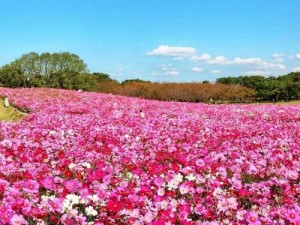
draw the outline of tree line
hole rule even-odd
[[[300,100],[300,72],[293,72],[286,75],[276,77],[272,76],[267,77],[261,76],[246,76],[232,77],[232,76],[220,78],[217,79],[216,83],[220,84],[235,85],[239,85],[251,88],[255,90],[255,96],[256,100],[261,101],[259,100],[266,101],[279,101]]]
[[[151,99],[167,101],[194,102],[223,103],[221,102],[252,102],[254,94],[254,90],[243,86],[233,85],[202,83],[163,83],[129,80],[126,81],[121,83],[121,84],[114,81],[99,82],[94,86],[92,90],[97,92],[110,93],[121,95]]]
[[[72,89],[108,93],[152,99],[172,101],[207,102],[247,102],[255,100],[274,101],[296,99],[300,99],[300,72],[292,73],[285,75],[276,77],[272,76],[268,77],[260,76],[245,76],[233,77],[233,76],[218,78],[214,84],[207,81],[200,83],[162,83],[146,81],[138,79],[126,80],[121,83],[111,78],[108,74],[102,73],[90,73],[85,63],[78,55],[67,52],[57,53],[39,53],[32,52],[24,55],[8,64],[0,67],[0,85],[8,87],[43,87]]]

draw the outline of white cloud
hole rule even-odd
[[[173,60],[176,61],[181,61],[185,59],[185,57],[174,57]]]
[[[290,58],[293,59],[300,59],[300,53],[296,53],[298,54],[291,55]]]
[[[191,70],[192,71],[196,73],[199,73],[203,71],[203,68],[199,67],[192,67]]]
[[[275,53],[271,55],[273,58],[281,58],[285,55],[282,53]]]
[[[271,68],[283,70],[286,69],[286,66],[282,64],[278,63],[262,62],[262,63],[258,65],[258,67],[263,68]]]
[[[284,62],[284,53],[275,53],[271,55],[272,59],[268,61],[258,57],[254,57],[244,58],[243,57],[227,58],[224,56],[219,56],[213,57],[207,53],[202,54],[198,54],[196,49],[192,47],[162,45],[161,45],[159,47],[147,53],[148,55],[153,56],[160,56],[171,57],[175,61],[181,61],[186,60],[198,62],[203,64],[220,65],[227,66],[244,67],[249,69],[249,72],[255,72],[255,74],[267,74],[268,72],[283,71],[287,69],[283,62]],[[171,63],[166,66],[161,66],[160,71],[159,75],[177,76],[181,74]],[[197,66],[191,67],[191,71],[199,73],[203,71],[202,67]],[[300,52],[291,56],[295,59],[300,59]],[[213,70],[209,73],[215,74],[219,74],[220,72],[218,67],[216,70]]]
[[[231,61],[228,62],[228,64],[259,64],[263,62],[263,60],[259,58],[243,58],[237,57],[235,58]]]
[[[293,68],[292,72],[300,72],[300,66]]]
[[[216,74],[220,74],[222,72],[219,70],[213,70],[209,73]]]
[[[211,59],[211,56],[210,55],[205,53],[206,54],[199,55],[201,56],[195,55],[190,58],[190,60],[195,61],[207,61]]]
[[[164,75],[175,76],[181,75],[180,74],[180,73],[175,67],[174,68],[172,64],[167,64],[169,65],[161,65],[161,69]]]
[[[227,64],[238,65],[250,65],[254,67],[259,69],[270,68],[278,69],[282,70],[286,69],[286,66],[279,62],[283,62],[280,59],[282,58],[277,58],[277,61],[269,62],[265,61],[260,58],[255,57],[251,58],[244,58],[236,57],[231,61],[227,61]]]
[[[207,61],[208,64],[226,64],[227,63],[227,59],[223,56],[218,56],[214,58]]]
[[[273,62],[278,63],[279,63],[283,62],[283,58],[279,57],[278,58],[274,58],[273,61]]]
[[[196,49],[191,47],[172,46],[166,45],[162,45],[157,48],[147,53],[147,55],[154,56],[164,56],[181,57],[190,57],[196,54]]]

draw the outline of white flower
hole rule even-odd
[[[72,209],[72,205],[70,201],[67,199],[66,198],[63,202],[62,212],[66,212],[64,211]]]
[[[75,203],[73,204],[78,204],[80,199],[80,196],[78,196],[74,194],[68,194],[66,197],[66,198],[71,200],[71,202]]]
[[[175,180],[171,180],[171,181],[167,183],[168,190],[177,189],[178,187],[179,182]]]
[[[98,202],[99,200],[98,196],[96,195],[90,195],[88,198],[92,200],[94,202]]]
[[[54,200],[55,199],[55,195],[48,196],[44,195],[40,197],[42,198],[41,199],[45,201],[50,200]]]
[[[213,193],[213,196],[216,197],[220,196],[223,192],[221,188],[216,188]]]
[[[183,175],[179,173],[175,175],[175,180],[179,181],[177,182],[182,182],[183,180]]]
[[[210,174],[208,174],[204,176],[208,179],[209,179],[213,176]]]
[[[67,131],[69,135],[74,135],[74,131],[71,129],[70,129]]]
[[[135,209],[131,211],[130,210],[129,216],[133,218],[138,218],[140,214],[139,209]]]
[[[194,181],[196,178],[194,174],[190,174],[185,177],[185,178],[190,181]]]
[[[161,203],[160,207],[161,205],[161,209],[165,209],[168,205],[169,203],[165,200],[164,200],[159,203]]]
[[[134,175],[130,172],[127,172],[125,176],[127,179],[131,179],[133,176]]]
[[[53,135],[57,132],[53,130],[49,131],[50,136],[51,135]]]
[[[86,207],[85,210],[86,214],[89,216],[97,216],[98,215],[97,211],[92,207],[94,206],[88,206],[90,207]]]
[[[179,188],[180,193],[183,195],[183,194],[187,194],[189,191],[189,190],[186,185],[181,185]]]
[[[68,166],[71,171],[73,168],[75,168],[76,164],[72,163],[71,162]]]
[[[84,162],[83,161],[82,166],[87,168],[91,168],[91,164],[88,162]]]

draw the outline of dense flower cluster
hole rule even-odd
[[[173,224],[192,225],[234,224],[300,224],[300,106],[212,105],[187,103],[151,101],[110,95],[51,89],[12,89],[0,88],[0,94],[8,96],[11,101],[20,108],[30,109],[31,113],[18,123],[0,122],[0,224],[22,225],[27,224],[88,224],[169,225]]]

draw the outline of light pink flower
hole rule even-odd
[[[29,223],[24,219],[24,217],[22,215],[14,214],[10,220],[11,224],[12,225],[25,225]]]

